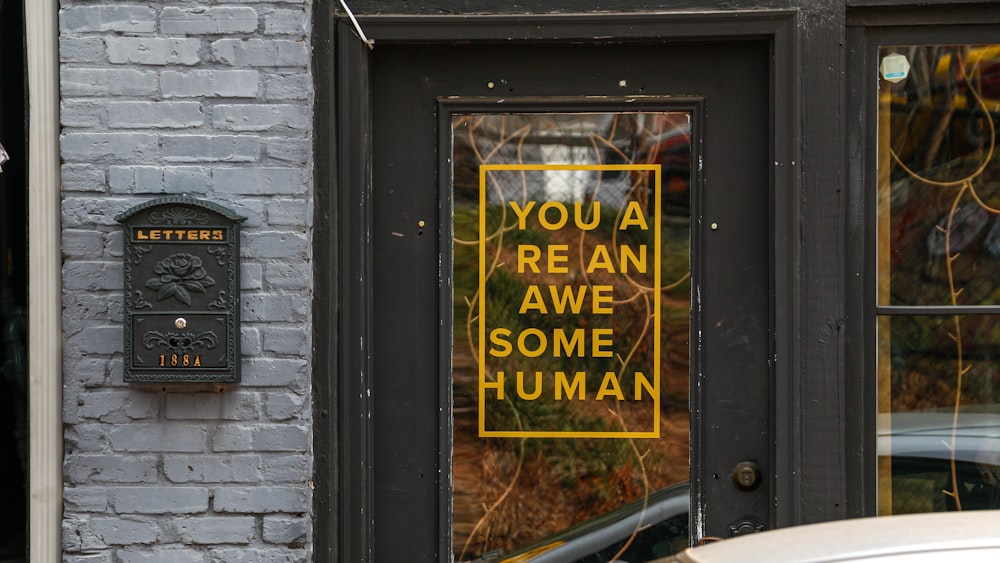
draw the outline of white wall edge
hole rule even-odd
[[[48,563],[61,560],[62,476],[62,373],[60,204],[61,196],[59,141],[58,0],[26,0],[24,6],[27,59],[29,122],[28,212],[29,278],[28,302],[29,414],[29,490],[30,500],[29,523],[29,550],[31,563]]]

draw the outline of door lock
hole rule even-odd
[[[745,461],[737,464],[733,469],[732,476],[734,483],[741,489],[745,491],[751,491],[759,487],[761,474],[757,464],[749,461]]]

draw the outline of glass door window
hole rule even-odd
[[[691,198],[691,117],[689,112],[653,111],[632,113],[459,114],[452,118],[453,238],[453,406],[452,507],[454,552],[459,562],[491,551],[535,553],[558,549],[575,537],[564,530],[604,514],[603,520],[588,524],[593,556],[609,560],[644,561],[674,553],[688,544],[688,480],[690,471],[689,355],[691,316]]]
[[[1000,160],[996,159],[997,119],[1000,114],[1000,45],[885,45],[879,49],[877,261],[878,514],[1000,508],[1000,269]]]

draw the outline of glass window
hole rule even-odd
[[[690,115],[685,112],[639,112],[635,113],[541,113],[460,115],[453,119],[453,315],[453,538],[456,561],[466,561],[497,549],[509,555],[526,546],[531,553],[561,549],[583,530],[595,561],[609,561],[631,549],[661,557],[687,545],[687,486],[656,496],[653,492],[689,478],[690,176]],[[636,538],[633,534],[652,525],[679,531],[673,538]],[[576,532],[553,536],[589,520]]]
[[[879,48],[877,268],[879,514],[1000,508],[997,474],[1000,469],[1000,200],[1000,163],[996,156],[996,119],[1000,112],[1000,45],[898,45]]]

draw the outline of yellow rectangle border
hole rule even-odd
[[[661,275],[661,223],[662,219],[661,196],[661,164],[595,164],[591,165],[575,164],[481,164],[480,169],[479,248],[479,362],[479,437],[508,438],[660,438],[660,389]],[[558,170],[607,171],[651,171],[654,176],[655,222],[654,245],[655,243],[653,336],[654,378],[654,429],[645,431],[597,432],[562,431],[489,431],[485,429],[486,400],[483,390],[486,377],[485,363],[486,327],[485,289],[486,269],[486,220],[487,182],[488,172],[495,171],[535,171]]]

